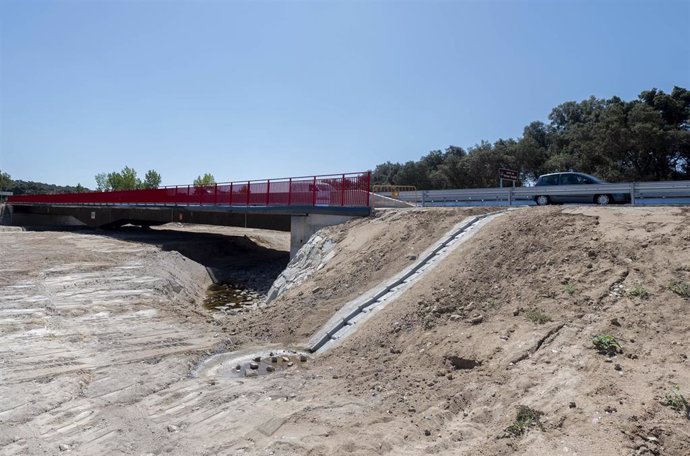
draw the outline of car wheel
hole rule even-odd
[[[611,197],[610,199],[609,195],[597,195],[595,198],[595,203],[601,205],[608,205],[611,201]]]
[[[548,205],[550,201],[549,202],[549,197],[545,195],[540,195],[535,198],[535,200],[537,205],[541,206]]]

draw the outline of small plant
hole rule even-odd
[[[690,406],[688,402],[684,396],[680,392],[678,385],[674,385],[669,393],[666,394],[663,404],[670,407],[674,410],[682,412],[682,411],[686,411],[690,414]]]
[[[609,355],[613,355],[617,353],[622,351],[621,345],[619,343],[613,336],[609,335],[597,335],[592,340],[594,346],[600,353]]]
[[[526,311],[525,312],[525,317],[529,320],[536,324],[544,324],[553,320],[548,316],[538,309],[531,309]]]
[[[573,295],[576,291],[575,285],[568,283],[563,286],[563,291],[569,294],[569,295]]]
[[[642,299],[647,299],[650,295],[647,289],[640,283],[637,283],[633,288],[628,291],[628,295],[632,297],[636,297]]]
[[[690,285],[689,283],[674,279],[670,282],[669,287],[670,290],[675,293],[682,297],[686,298],[690,298]]]
[[[513,436],[519,436],[523,434],[532,427],[537,426],[543,430],[543,427],[540,421],[540,419],[543,414],[544,413],[526,406],[522,405],[518,406],[515,420],[506,430],[507,433]]]

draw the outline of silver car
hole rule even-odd
[[[593,190],[592,193],[585,193],[578,191],[577,193],[569,194],[537,195],[534,199],[537,205],[572,203],[594,203],[602,205],[606,205],[612,203],[630,203],[630,195],[626,193],[620,194],[610,194],[597,192]],[[575,172],[563,172],[559,173],[553,173],[540,176],[535,184],[535,187],[556,186],[567,186],[605,184],[606,182],[596,177],[587,174]]]

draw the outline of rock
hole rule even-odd
[[[171,424],[167,426],[168,433],[169,432],[174,433],[179,431],[179,427]]]
[[[250,369],[255,370],[257,370],[259,368],[259,364],[256,362],[251,362],[249,365]]]
[[[66,444],[60,444],[58,448],[59,448],[60,451],[68,451],[70,448],[70,446]]]
[[[260,356],[256,356],[258,357],[253,358],[253,361],[258,363],[259,362],[261,361],[261,357]]]
[[[622,366],[619,364],[615,364],[615,370],[620,371],[622,370]]]
[[[573,401],[572,400],[569,404],[569,408],[576,408],[576,403]]]
[[[256,370],[246,370],[245,373],[245,377],[258,377],[258,371]]]
[[[288,362],[287,365],[287,367],[292,367],[294,364],[294,362]]]
[[[266,367],[266,371],[269,372],[273,372],[275,371],[275,367],[274,367],[271,365],[270,365]]]
[[[290,359],[286,356],[282,356],[282,361],[286,363],[290,361]]]
[[[271,362],[273,363],[277,363],[278,362],[278,358],[276,356],[272,356],[271,358]]]
[[[299,357],[299,361],[302,362],[306,362],[307,360],[307,356],[303,354],[300,354]]]
[[[615,326],[620,327],[621,325],[618,319],[616,318],[614,318],[610,320],[611,325]]]
[[[427,429],[427,430],[424,431],[424,435],[426,436],[430,436],[431,435],[431,431]]]
[[[452,314],[450,317],[450,320],[453,321],[457,321],[461,319],[462,317],[460,315],[456,314]]]
[[[413,261],[417,259],[417,255],[408,255],[407,258],[408,260]]]
[[[481,323],[483,321],[483,317],[482,315],[478,315],[473,317],[467,321],[473,325]]]
[[[242,365],[238,364],[235,366],[235,370],[239,371],[240,369],[241,371],[241,366]]]

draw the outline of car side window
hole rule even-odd
[[[579,176],[580,182],[578,183],[583,184],[595,184],[595,183],[592,179],[585,176]]]
[[[561,185],[577,185],[581,182],[578,181],[578,176],[571,174],[565,174],[561,175]]]
[[[541,180],[541,184],[544,185],[558,185],[558,175],[549,175],[547,176],[542,176]]]

